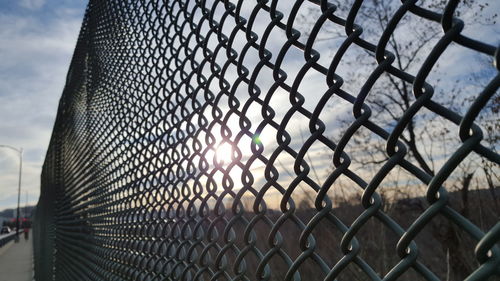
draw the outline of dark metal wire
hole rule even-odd
[[[433,100],[433,88],[426,80],[441,54],[453,43],[500,60],[498,48],[461,35],[465,23],[454,16],[458,1],[449,1],[442,14],[419,7],[414,0],[403,1],[376,45],[362,39],[362,28],[355,23],[363,0],[354,1],[346,18],[335,15],[337,7],[327,1],[311,1],[322,10],[306,42],[300,42],[295,20],[305,1],[290,1],[291,11],[286,19],[278,9],[278,0],[251,2],[254,7],[248,19],[242,16],[243,1],[200,0],[147,1],[91,0],[88,6],[62,98],[42,173],[42,192],[36,212],[35,231],[35,280],[280,280],[312,280],[303,270],[312,263],[324,280],[337,280],[351,265],[367,280],[397,280],[411,269],[423,280],[440,280],[427,265],[421,262],[415,240],[425,227],[439,215],[461,227],[476,243],[477,268],[466,280],[481,280],[500,275],[500,223],[485,232],[448,205],[449,196],[443,184],[466,156],[475,152],[491,162],[500,163],[500,156],[481,144],[482,130],[473,122],[500,86],[498,73],[475,100],[463,116]],[[400,138],[409,122],[424,108],[456,124],[462,143],[436,174],[432,175],[415,166],[406,158],[407,148]],[[414,76],[393,65],[394,55],[386,47],[401,18],[410,14],[442,24],[443,33]],[[381,182],[398,165],[426,185],[428,206],[409,227],[404,228],[382,210],[382,198],[377,192]],[[390,132],[370,120],[372,110],[365,101],[375,83],[384,73],[413,85],[415,100]],[[385,274],[380,274],[359,254],[364,242],[355,237],[371,219],[377,220],[398,237],[396,251],[400,261]],[[356,132],[366,128],[386,141],[387,160],[368,183],[350,168],[351,160],[345,149]],[[348,93],[341,87],[344,80],[336,72],[347,51],[355,45],[373,54],[378,64],[358,93]],[[364,190],[361,200],[364,211],[349,226],[335,215],[328,191],[340,176],[347,177]],[[333,95],[351,104],[354,120],[337,143],[327,137],[325,122],[320,116]],[[346,37],[327,68],[318,63],[320,52],[313,47],[318,33],[327,21],[344,27]],[[332,151],[334,169],[321,185],[311,178],[311,168],[305,159],[309,149],[318,141]],[[316,234],[327,220],[343,235],[342,241],[330,241],[340,245],[342,259],[330,260],[318,253]],[[304,106],[305,98],[298,90],[310,69],[324,76],[328,88],[311,111]],[[310,186],[315,197],[314,216],[307,220],[298,216],[293,197],[302,181]],[[298,150],[291,145],[290,121],[296,114],[308,119],[305,141]],[[289,77],[282,64],[290,49],[302,51],[305,61],[296,75]],[[292,178],[284,187],[278,168],[279,156],[284,154],[293,157]],[[278,119],[270,101],[278,88],[287,92],[290,103],[283,105],[286,113]],[[269,127],[276,131],[276,149],[266,156],[259,135]],[[287,40],[276,54],[265,47],[274,31],[285,32]],[[221,143],[229,144],[233,150],[224,163],[212,155]],[[273,83],[269,89],[258,86],[257,77],[266,70],[272,72]],[[280,192],[279,212],[268,207],[269,190]],[[252,172],[252,164],[265,164],[263,184]],[[255,27],[263,14],[269,21],[262,34],[256,34]],[[300,237],[292,237],[282,229],[288,223],[299,229]],[[254,198],[251,211],[243,209],[243,197],[249,194]],[[251,51],[259,54],[254,68],[246,68]],[[262,122],[253,125],[250,116],[257,106]],[[299,253],[291,253],[284,243],[292,238]],[[232,170],[241,170],[241,186],[237,186]],[[249,143],[250,156],[242,152],[243,143]],[[276,277],[278,263],[286,270]],[[268,241],[260,241],[262,228]],[[237,119],[237,126],[228,124]]]

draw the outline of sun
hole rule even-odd
[[[216,149],[215,156],[215,161],[218,163],[222,164],[229,163],[231,160],[233,152],[233,148],[229,143],[223,142],[225,143],[221,143]]]

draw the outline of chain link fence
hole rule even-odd
[[[498,125],[499,52],[497,47],[463,34],[467,24],[458,17],[459,1],[446,1],[435,7],[421,5],[416,1],[301,1],[269,0],[247,1],[191,0],[154,1],[90,0],[69,71],[42,174],[42,188],[34,222],[36,280],[420,280],[500,280],[500,262],[498,208],[498,142],[486,141]],[[439,81],[452,77],[452,73],[435,74],[439,64],[448,64],[449,69],[461,68],[465,58],[443,61],[448,51],[456,47],[487,60],[487,73],[466,84],[465,93]],[[468,85],[486,75],[488,82],[467,89]],[[371,30],[370,20],[381,23],[379,33]],[[451,106],[451,99],[468,101],[459,106]],[[473,167],[473,172],[459,173],[466,167]],[[481,186],[472,193],[471,184]]]

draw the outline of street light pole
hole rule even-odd
[[[7,145],[0,145],[0,147],[8,148],[15,151],[19,153],[19,173],[18,192],[17,212],[16,227],[16,240],[18,243],[19,239],[19,230],[20,224],[19,220],[21,219],[19,218],[20,212],[20,205],[21,187],[22,167],[22,160],[23,148],[18,148],[20,149]]]

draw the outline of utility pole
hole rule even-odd
[[[27,220],[28,215],[27,217],[28,213],[28,192],[29,191],[25,190],[25,199],[26,199],[25,201],[24,216]]]
[[[7,145],[0,145],[0,147],[7,148],[15,151],[20,154],[19,155],[19,171],[18,192],[17,208],[16,229],[16,237],[14,241],[19,242],[20,215],[20,203],[21,189],[22,169],[22,160],[23,148],[18,148]]]

